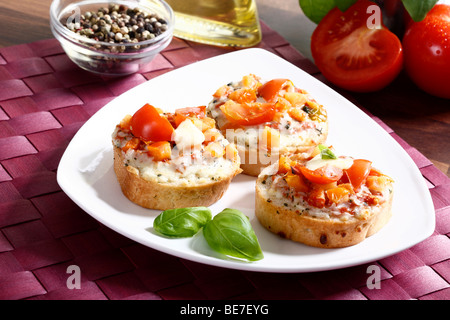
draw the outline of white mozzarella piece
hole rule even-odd
[[[191,147],[201,145],[205,141],[205,137],[201,130],[198,129],[191,120],[188,119],[179,124],[179,125],[173,134],[173,139],[177,146],[179,150],[187,149],[191,149]]]

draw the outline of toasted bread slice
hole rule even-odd
[[[229,141],[235,143],[239,152],[243,173],[257,177],[263,168],[277,161],[282,154],[298,154],[307,157],[317,145],[326,141],[328,134],[328,122],[326,109],[314,100],[311,95],[304,90],[295,87],[289,79],[275,79],[265,82],[261,82],[260,78],[251,74],[243,77],[240,81],[232,82],[218,89],[214,94],[213,99],[208,106],[209,115],[215,119],[218,127]]]
[[[152,111],[155,117],[161,117],[166,125],[173,126],[173,132],[169,137],[169,141],[163,140],[153,141],[140,137],[132,127],[133,123],[133,117],[128,115],[117,125],[112,137],[112,141],[114,149],[114,170],[123,193],[131,201],[145,208],[163,210],[185,207],[204,206],[212,205],[222,197],[234,177],[241,172],[239,155],[234,145],[229,143],[215,126],[214,120],[206,117],[203,108],[186,108],[176,110],[174,114],[170,113],[164,113],[147,104],[142,110]],[[161,135],[157,130],[155,135]]]
[[[290,171],[278,170],[278,163],[269,168],[265,168],[256,181],[255,214],[261,224],[270,231],[282,237],[311,246],[323,248],[338,248],[356,245],[379,231],[390,219],[392,215],[393,187],[393,180],[377,171],[376,175],[367,177],[365,181],[358,189],[354,188],[346,181],[340,184],[337,182],[321,185],[309,181],[297,171],[295,175]],[[340,198],[338,191],[333,195],[336,190],[341,190],[344,196]],[[316,195],[321,194],[323,199]]]
[[[239,160],[233,163],[233,168],[227,176],[222,177],[216,181],[211,180],[207,183],[187,184],[174,182],[168,183],[162,183],[155,179],[147,179],[143,178],[138,169],[130,165],[126,165],[125,155],[120,148],[114,147],[114,169],[123,194],[131,201],[143,207],[151,209],[164,210],[175,208],[202,206],[209,206],[220,200],[228,188],[233,178],[241,171],[239,167]]]

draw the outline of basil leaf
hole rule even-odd
[[[256,261],[263,258],[263,254],[256,236],[247,216],[246,216],[239,210],[227,208],[215,216],[212,220],[207,223],[203,229],[203,235],[210,247],[214,250],[222,254],[251,261]]]
[[[333,152],[327,147],[323,145],[318,145],[319,151],[320,149],[321,159],[337,159],[337,158]]]
[[[357,0],[335,0],[335,3],[338,8],[343,12],[344,12],[355,3],[356,3]]]
[[[153,223],[153,226],[156,231],[166,236],[179,238],[184,237],[190,237],[196,234],[212,217],[211,210],[205,207],[189,207],[185,208],[181,208],[166,210],[159,214],[155,219]]]
[[[407,10],[411,17],[415,22],[418,22],[424,19],[428,13],[438,1],[439,0],[423,0],[419,1],[415,0],[402,0],[404,6],[406,10]]]
[[[335,0],[299,0],[299,4],[304,14],[312,21],[317,24],[318,24],[325,15],[336,6]]]

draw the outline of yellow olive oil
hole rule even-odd
[[[256,4],[254,0],[165,0],[173,8],[175,15],[175,20],[174,35],[177,37],[197,42],[220,46],[250,47],[258,44],[261,40],[261,33]]]

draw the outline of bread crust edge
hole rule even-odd
[[[157,210],[165,210],[177,208],[201,206],[209,206],[220,200],[228,188],[233,178],[241,172],[238,161],[234,162],[235,170],[233,174],[223,179],[206,184],[189,186],[179,186],[172,184],[164,184],[153,181],[146,180],[140,177],[138,169],[131,166],[125,166],[123,153],[120,148],[114,147],[114,170],[123,194],[131,201],[136,204],[145,208]]]
[[[286,208],[277,206],[265,199],[258,185],[259,179],[256,185],[255,206],[255,214],[260,223],[268,230],[284,238],[305,244],[309,246],[324,248],[341,248],[355,245],[376,233],[385,226],[392,216],[392,205],[393,193],[390,194],[388,200],[374,210],[370,216],[364,220],[354,218],[347,221],[343,221],[334,219],[324,219],[316,218],[306,215],[301,215]]]

